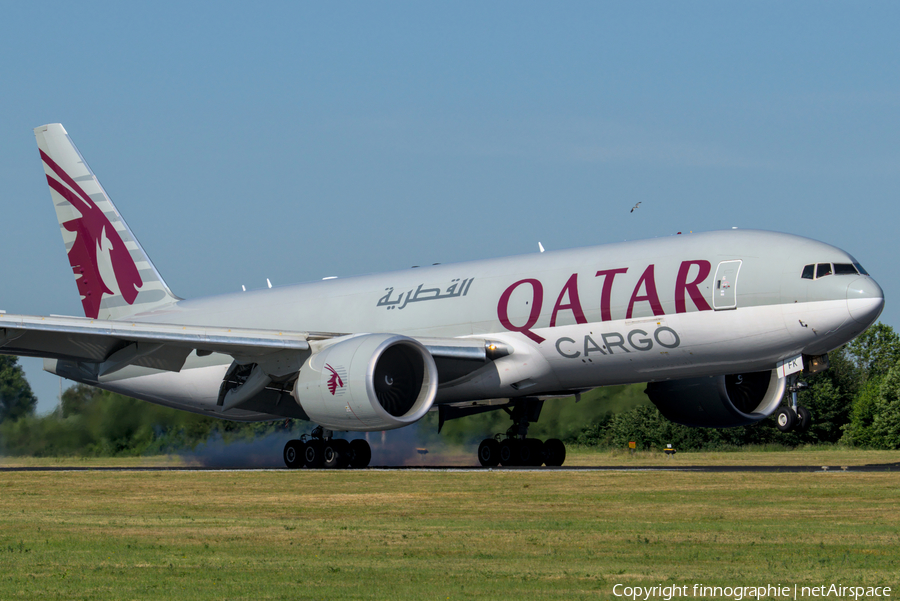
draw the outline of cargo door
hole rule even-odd
[[[731,260],[720,262],[717,268],[714,281],[713,298],[713,306],[715,310],[736,309],[736,288],[739,272],[742,262],[741,260]]]

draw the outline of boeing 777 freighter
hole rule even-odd
[[[527,438],[528,425],[538,419],[544,398],[576,394],[598,386],[648,382],[647,395],[668,419],[691,426],[724,427],[752,424],[776,413],[780,430],[809,427],[810,413],[796,403],[799,374],[827,368],[827,353],[856,337],[877,319],[884,304],[882,289],[849,253],[828,244],[792,235],[761,231],[729,230],[391,272],[186,300],[173,294],[60,124],[36,127],[37,145],[86,317],[0,315],[0,353],[45,358],[45,369],[63,377],[170,407],[231,420],[302,419],[318,425],[309,439],[289,441],[283,451],[287,467],[366,467],[372,454],[366,441],[334,438],[334,431],[378,431],[409,426],[434,409],[445,420],[503,408],[514,421],[506,436],[484,440],[477,451],[481,465],[562,465],[566,449],[560,441]]]

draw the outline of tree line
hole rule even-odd
[[[10,396],[11,404],[21,404],[15,418],[9,417],[0,422],[0,455],[49,457],[72,456],[139,456],[177,453],[192,450],[200,444],[214,439],[225,442],[256,439],[278,431],[294,429],[301,433],[307,424],[283,420],[272,422],[233,422],[168,408],[83,384],[76,384],[63,392],[59,406],[50,414],[39,416],[34,413],[36,402],[32,393],[23,377],[20,381],[20,394]],[[22,373],[15,357],[3,357],[12,367],[9,371]],[[4,387],[6,368],[0,371],[0,396],[6,392]],[[5,407],[8,399],[4,396],[0,402]]]
[[[818,444],[839,444],[860,448],[900,449],[900,336],[889,326],[879,322],[851,343],[829,354],[830,370],[803,377],[810,387],[800,394],[800,403],[810,410],[814,422],[807,432],[780,433],[772,417],[750,426],[718,429],[686,427],[667,421],[643,394],[644,385],[599,388],[584,394],[578,403],[565,399],[545,401],[540,421],[530,427],[529,436],[562,438],[565,442],[604,448],[626,448],[632,440],[641,449],[660,449],[671,443],[677,450],[706,450],[736,448],[751,445],[779,445],[787,447]],[[252,439],[287,430],[297,436],[312,429],[311,423],[287,420],[259,423],[236,423],[167,408],[81,384],[66,389],[55,412],[40,416],[35,414],[37,401],[15,357],[0,356],[0,454],[30,456],[111,456],[162,454],[190,450],[214,437],[224,441]],[[439,441],[465,445],[506,430],[512,424],[502,410],[449,421],[437,437],[438,416],[433,411],[416,426],[416,435],[423,445]]]
[[[829,354],[830,368],[817,374],[809,374],[801,377],[810,387],[800,393],[799,403],[812,413],[812,424],[808,431],[783,433],[777,430],[774,415],[754,425],[719,429],[687,427],[667,421],[652,404],[644,404],[623,412],[606,414],[587,427],[576,437],[576,441],[586,445],[621,448],[634,440],[639,448],[664,448],[668,443],[681,450],[718,449],[751,445],[766,445],[775,444],[790,447],[818,444],[840,444],[852,447],[884,449],[900,449],[900,338],[891,326],[877,323],[852,342]]]

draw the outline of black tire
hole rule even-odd
[[[333,441],[339,454],[338,464],[339,462],[339,468],[344,469],[349,468],[353,455],[351,450],[350,441],[343,439],[339,439]]]
[[[794,427],[797,421],[797,417],[793,409],[788,407],[779,410],[776,415],[776,427],[782,432],[790,432]]]
[[[564,443],[558,439],[550,439],[545,441],[543,446],[544,454],[544,461],[545,465],[555,467],[562,466],[566,458],[566,449]]]
[[[514,466],[518,465],[519,454],[518,449],[520,442],[518,439],[505,439],[500,444],[500,464],[505,467]]]
[[[322,467],[324,462],[323,445],[322,441],[318,440],[312,440],[305,445],[304,455],[305,459],[304,463],[305,467],[312,469],[318,469]]]
[[[538,439],[527,439],[520,447],[519,451],[520,465],[526,466],[537,467],[541,466],[544,462],[544,442]]]
[[[339,469],[343,467],[345,463],[344,459],[349,453],[349,444],[347,444],[347,449],[344,454],[344,458],[342,458],[342,443],[346,443],[346,441],[334,439],[330,441],[326,441],[323,447],[323,467],[326,469]]]
[[[286,443],[283,452],[283,457],[286,467],[290,469],[296,469],[302,467],[304,460],[304,450],[302,441],[298,440],[291,440]]]
[[[798,432],[806,432],[811,425],[812,421],[811,415],[808,409],[802,406],[798,406],[797,413],[797,419],[796,428]]]
[[[355,469],[362,469],[368,467],[371,460],[371,448],[368,442],[364,439],[355,439],[349,442],[350,456],[349,467]]]
[[[481,465],[485,467],[494,467],[500,464],[500,444],[497,440],[490,438],[482,441],[479,446],[478,451],[478,458]]]

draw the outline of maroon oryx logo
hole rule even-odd
[[[40,151],[43,161],[60,179],[46,175],[49,185],[72,205],[81,216],[63,223],[65,230],[76,233],[76,238],[68,254],[69,260],[75,274],[78,288],[81,295],[85,316],[93,318],[98,317],[103,294],[115,294],[102,278],[100,266],[100,255],[108,255],[107,261],[111,264],[119,290],[126,303],[133,304],[143,283],[133,259],[121,238],[104,213],[81,187],[54,161],[44,152]]]
[[[328,388],[331,394],[335,395],[337,388],[343,388],[344,384],[340,376],[336,370],[331,366],[329,364],[325,364],[326,369],[332,373],[328,380]]]

